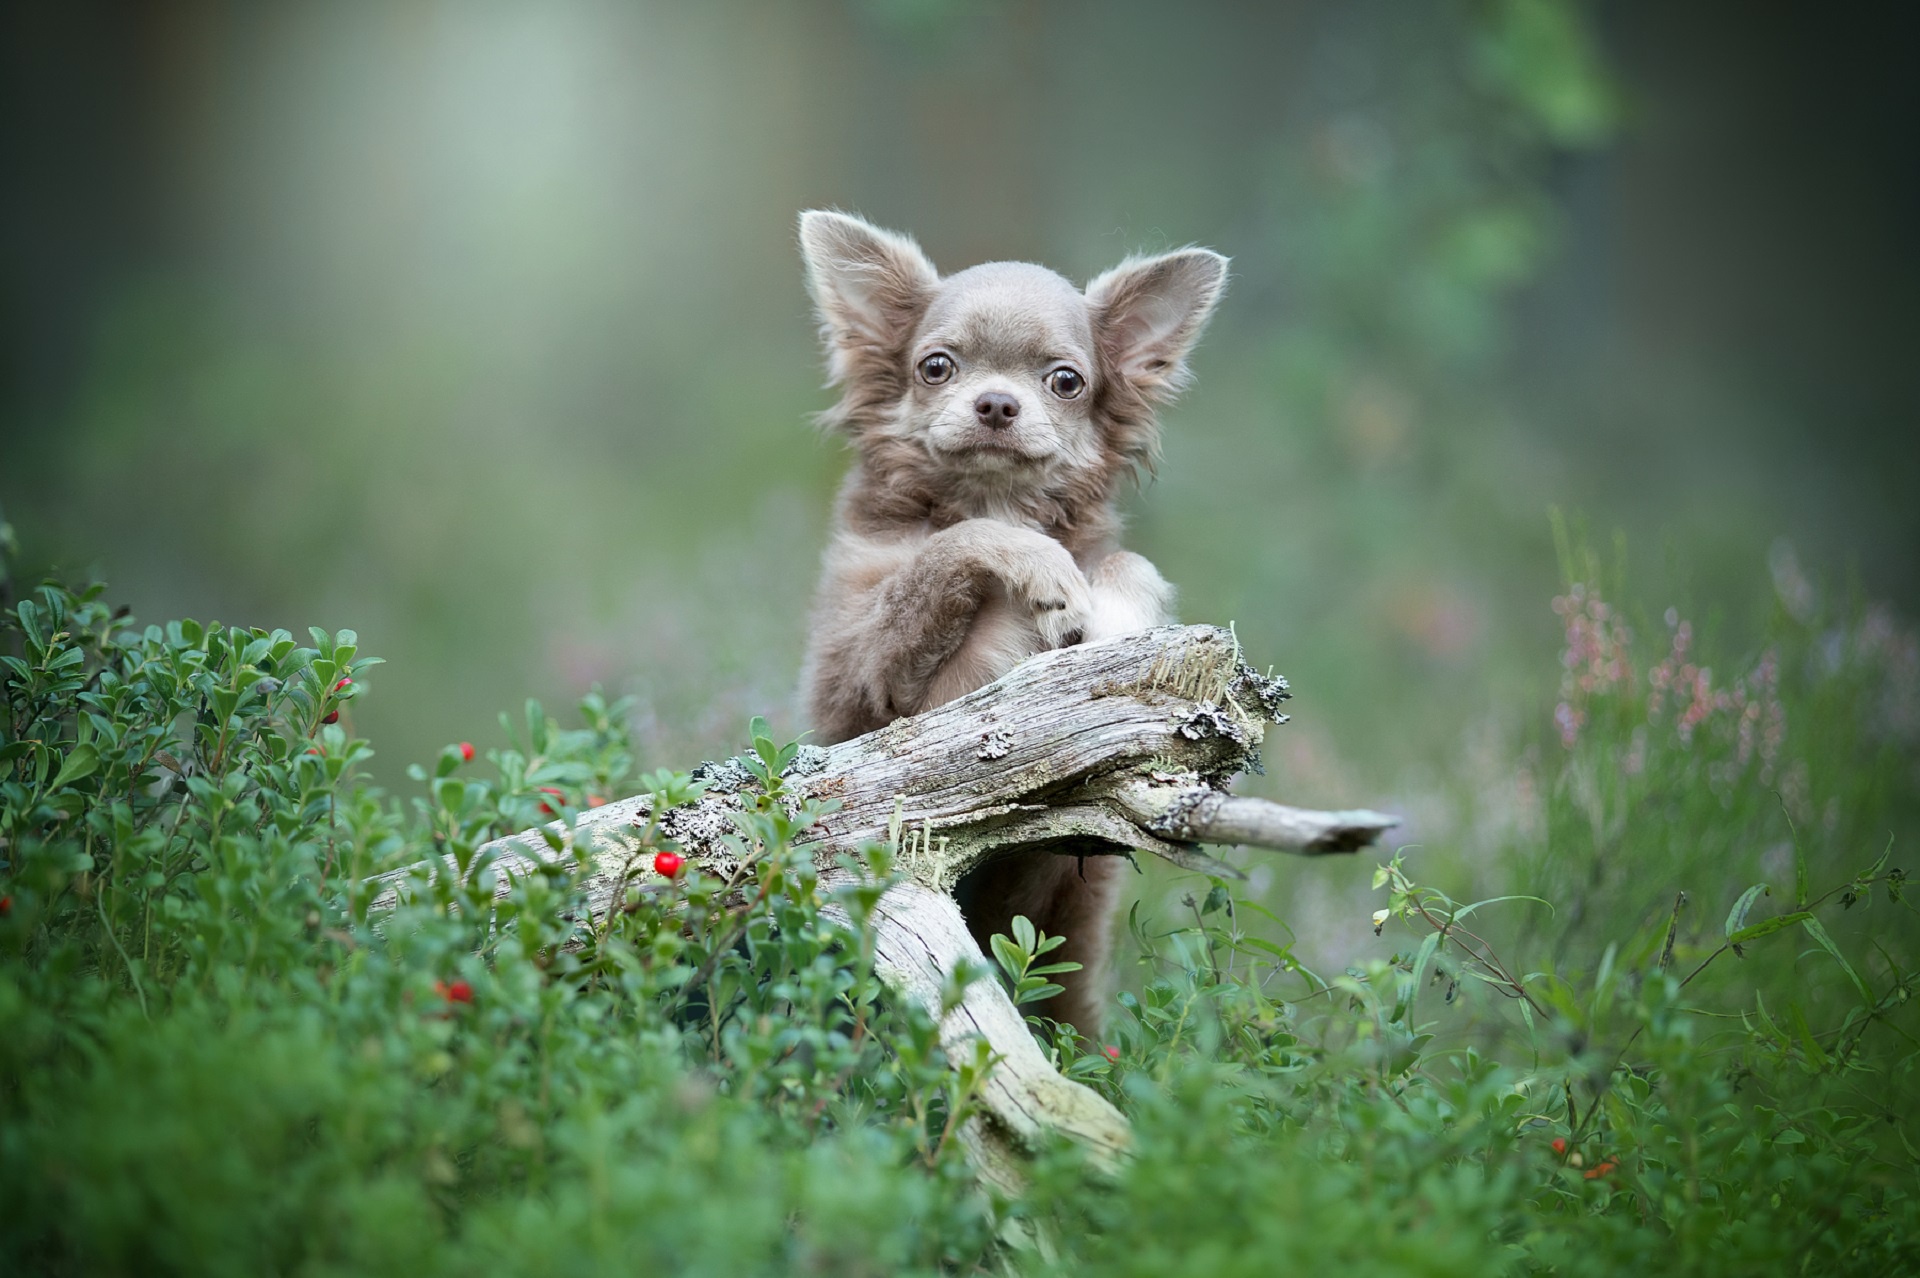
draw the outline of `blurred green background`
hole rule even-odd
[[[797,209],[839,206],[913,233],[945,269],[998,257],[1042,261],[1082,280],[1130,252],[1201,242],[1234,258],[1234,281],[1167,427],[1162,475],[1131,498],[1132,542],[1180,586],[1187,619],[1234,622],[1250,656],[1293,679],[1296,717],[1269,748],[1268,794],[1404,810],[1414,842],[1449,828],[1439,792],[1472,768],[1497,775],[1550,708],[1560,636],[1549,509],[1574,511],[1603,545],[1622,530],[1639,592],[1757,639],[1771,559],[1912,611],[1920,593],[1915,425],[1920,159],[1912,9],[1492,0],[1483,3],[1037,4],[918,1],[440,4],[9,4],[0,43],[0,498],[31,566],[104,576],[140,617],[358,629],[364,651],[389,658],[351,714],[390,780],[449,740],[500,741],[495,713],[529,694],[560,704],[594,684],[634,696],[646,768],[732,750],[750,713],[797,732],[794,688],[814,570],[844,454],[807,422],[827,401],[792,237]],[[1312,869],[1313,892],[1363,889],[1368,865]]]

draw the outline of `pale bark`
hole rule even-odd
[[[1284,682],[1262,677],[1245,665],[1232,634],[1214,626],[1169,627],[1045,653],[977,692],[829,749],[805,749],[785,776],[788,793],[841,805],[800,837],[827,884],[845,874],[839,859],[889,845],[901,883],[886,894],[877,913],[877,969],[888,986],[939,1015],[943,980],[963,959],[987,966],[950,896],[961,876],[990,856],[1047,854],[1049,845],[1100,846],[1117,854],[1150,853],[1187,868],[1240,877],[1196,845],[1235,843],[1306,854],[1355,851],[1396,823],[1372,811],[1316,812],[1225,792],[1228,779],[1252,765],[1267,727],[1283,721]],[[1102,1097],[1056,1073],[997,981],[981,979],[941,1023],[942,1041],[955,1056],[977,1037],[987,1041],[997,1061],[981,1098],[988,1121],[963,1134],[986,1176],[1004,1185],[1018,1183],[1017,1151],[1056,1131],[1085,1144],[1096,1163],[1112,1165],[1128,1147],[1127,1123]],[[561,851],[534,830],[490,844],[481,861],[509,873],[557,858],[581,840],[597,867],[588,895],[596,916],[633,885],[657,881],[639,841],[650,819],[651,797],[637,796],[583,812],[571,831],[561,822],[547,827]],[[705,872],[726,877],[739,867],[735,850],[722,841],[753,782],[736,762],[702,768],[709,789],[697,802],[660,814],[659,831]],[[374,908],[393,901],[392,883]]]

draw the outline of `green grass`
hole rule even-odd
[[[483,761],[448,745],[400,800],[365,779],[370,747],[345,729],[367,665],[349,631],[312,637],[115,617],[100,591],[44,586],[19,602],[0,633],[0,1198],[0,1250],[17,1273],[762,1273],[1895,1273],[1917,1263],[1912,910],[1897,866],[1916,807],[1914,641],[1871,609],[1820,617],[1785,590],[1766,633],[1734,637],[1635,612],[1598,564],[1568,549],[1562,693],[1494,786],[1462,764],[1457,883],[1419,882],[1420,852],[1391,857],[1377,874],[1379,922],[1401,949],[1335,974],[1309,971],[1263,908],[1205,880],[1178,881],[1130,919],[1137,968],[1098,1046],[1034,1019],[1062,1069],[1110,1097],[1136,1124],[1138,1156],[1116,1179],[1100,1179],[1069,1146],[1039,1152],[1027,1192],[1011,1200],[980,1189],[952,1132],[973,1109],[979,1062],[947,1062],[926,1015],[892,1005],[873,976],[866,920],[888,872],[838,894],[851,925],[833,924],[772,782],[741,829],[754,871],[744,902],[693,873],[597,922],[580,910],[584,866],[561,864],[489,909],[491,873],[415,881],[392,913],[371,914],[367,875],[447,855],[469,869],[482,843],[542,819],[541,806],[651,790],[668,803],[689,793],[684,775],[633,776],[623,708],[589,696],[573,729],[533,705]],[[1017,972],[1041,943],[1027,938],[1001,958]]]

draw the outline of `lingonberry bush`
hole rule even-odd
[[[400,802],[371,785],[351,706],[375,690],[354,635],[132,622],[91,589],[45,585],[17,601],[0,636],[0,1249],[13,1271],[64,1273],[1154,1273],[1893,1273],[1920,1261],[1913,1118],[1912,927],[1897,856],[1916,803],[1912,642],[1882,615],[1781,612],[1773,634],[1731,663],[1676,614],[1652,629],[1603,598],[1599,573],[1575,562],[1560,702],[1520,761],[1512,819],[1477,863],[1493,890],[1466,902],[1414,876],[1419,852],[1381,866],[1378,926],[1406,939],[1400,954],[1323,976],[1298,961],[1278,920],[1206,879],[1130,919],[1140,970],[1097,1045],[1046,1022],[1052,940],[1019,926],[994,955],[1063,1072],[1106,1093],[1136,1124],[1137,1156],[1113,1178],[1094,1175],[1069,1145],[1039,1152],[1018,1199],[981,1188],[957,1139],[989,1061],[946,1059],[926,1014],[891,1002],[873,975],[871,913],[891,874],[889,848],[873,849],[854,886],[825,890],[793,841],[818,813],[782,793],[779,749],[760,732],[746,759],[759,791],[737,834],[746,870],[723,884],[682,859],[656,828],[612,912],[586,910],[583,865],[562,860],[496,899],[484,843],[608,797],[650,790],[659,811],[698,792],[688,774],[633,775],[622,706],[589,695],[572,729],[530,704],[494,751],[449,744]],[[376,911],[369,876],[430,862],[463,872],[412,876],[394,909]]]

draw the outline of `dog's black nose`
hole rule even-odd
[[[1020,412],[1019,402],[1013,395],[1003,392],[988,392],[978,397],[974,406],[977,417],[983,425],[999,428],[1011,425]]]

